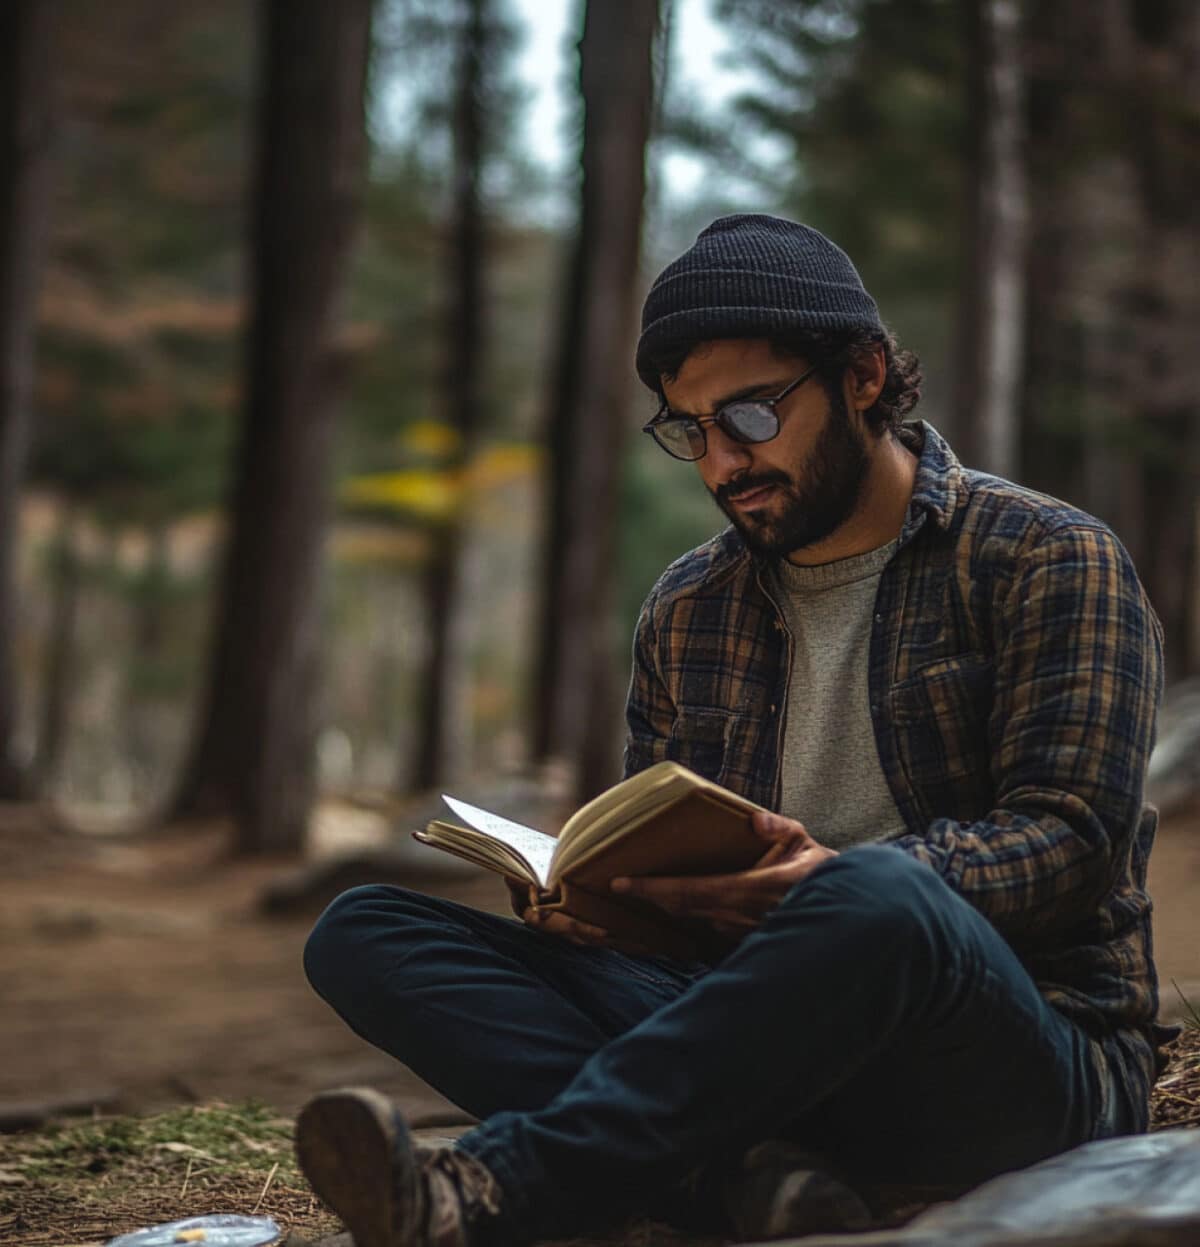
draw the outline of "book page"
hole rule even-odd
[[[558,842],[555,838],[529,827],[516,823],[442,793],[443,800],[462,819],[471,826],[516,850],[529,863],[543,889],[548,885],[551,862]]]

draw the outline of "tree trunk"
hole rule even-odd
[[[452,468],[462,472],[473,448],[483,398],[482,363],[485,347],[484,233],[480,185],[483,165],[483,132],[482,69],[488,54],[488,19],[491,0],[467,0],[466,19],[461,27],[453,126],[453,228],[448,247],[447,284],[451,294],[446,315],[441,393],[446,422],[457,434]],[[420,791],[442,783],[448,751],[447,713],[454,688],[453,618],[457,600],[458,565],[465,518],[461,504],[435,532],[425,575],[425,595],[431,651],[419,700],[417,753],[411,785]]]
[[[1200,9],[1160,2],[1125,6],[1126,29],[1121,32],[1122,63],[1128,70],[1126,137],[1128,156],[1134,171],[1139,218],[1135,227],[1131,279],[1120,305],[1129,349],[1123,375],[1130,384],[1126,394],[1143,438],[1142,483],[1146,528],[1154,536],[1144,551],[1140,571],[1163,624],[1168,678],[1176,679],[1200,670],[1200,612],[1197,608],[1197,522],[1200,499],[1200,292],[1200,215],[1196,207],[1196,189],[1200,184],[1200,87],[1195,69],[1200,58]]]
[[[34,761],[32,769],[35,786],[40,790],[50,782],[61,759],[66,738],[72,678],[71,665],[73,656],[82,578],[82,565],[76,545],[77,512],[74,503],[66,502],[63,506],[50,554],[50,614],[41,687]]]
[[[578,651],[578,645],[571,646],[565,633],[563,616],[565,575],[571,541],[569,529],[574,467],[572,456],[577,430],[571,417],[579,386],[579,360],[576,354],[582,341],[584,279],[589,267],[581,233],[572,244],[562,294],[563,315],[550,389],[546,425],[546,487],[538,644],[532,667],[534,686],[532,705],[532,756],[537,761],[572,758],[575,742],[562,736],[563,727],[559,712],[559,697],[568,650]]]
[[[164,522],[158,521],[146,533],[148,544],[147,560],[138,577],[131,602],[134,670],[125,686],[123,707],[124,733],[129,768],[140,784],[145,777],[152,775],[159,755],[157,744],[159,733],[158,726],[162,695],[156,689],[147,694],[136,679],[137,669],[148,670],[157,677],[169,631],[168,607],[171,579],[169,556],[169,530]]]
[[[552,489],[539,668],[538,719],[535,734],[538,755],[566,757],[576,765],[578,799],[593,795],[615,779],[620,703],[613,639],[613,571],[619,488],[630,413],[636,292],[645,179],[645,153],[653,101],[653,48],[660,21],[657,0],[607,0],[587,4],[580,47],[580,79],[584,110],[581,206],[566,324],[551,410]]]
[[[1200,470],[1200,356],[1195,345],[1200,333],[1200,220],[1193,206],[1200,165],[1195,135],[1200,115],[1200,90],[1194,68],[1200,53],[1200,9],[1157,1],[1063,0],[1063,4],[1031,7],[1029,60],[1034,69],[1031,139],[1035,230],[1031,256],[1030,364],[1026,392],[1026,474],[1031,483],[1079,503],[1111,523],[1134,559],[1164,626],[1168,678],[1175,679],[1200,667],[1196,532]]]
[[[969,60],[967,117],[969,130],[967,227],[956,388],[956,420],[963,432],[963,454],[971,464],[1010,478],[1017,473],[1019,439],[1019,402],[1022,367],[1026,229],[1027,212],[1022,123],[1023,93],[1018,0],[975,0],[967,7]]]
[[[301,845],[314,794],[314,694],[319,622],[319,574],[327,513],[335,403],[341,377],[330,338],[361,198],[365,150],[363,102],[369,43],[371,0],[266,0],[262,9],[262,95],[250,244],[250,307],[245,424],[235,474],[231,521],[207,695],[199,732],[174,805],[174,817],[232,813],[237,823],[239,852],[296,850]]]
[[[1130,179],[1119,157],[1120,137],[1109,123],[1098,84],[1117,95],[1111,69],[1104,68],[1114,5],[1086,0],[1065,0],[1059,5],[1029,7],[1025,31],[1029,84],[1028,132],[1030,217],[1027,275],[1026,361],[1022,407],[1021,480],[1083,506],[1117,526],[1127,543],[1135,536],[1136,513],[1122,503],[1122,468],[1116,448],[1129,415],[1116,399],[1108,376],[1116,282],[1125,262],[1123,233],[1129,213]]]
[[[0,638],[0,798],[12,799],[26,794],[28,777],[15,751],[18,705],[14,647],[18,614],[15,580],[20,491],[24,477],[29,436],[37,280],[47,217],[51,129],[50,47],[56,4],[51,0],[12,0],[0,9]]]

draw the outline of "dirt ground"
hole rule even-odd
[[[257,906],[264,888],[296,867],[294,861],[229,861],[216,829],[140,843],[82,842],[43,832],[27,817],[8,826],[0,813],[0,1113],[27,1104],[96,1102],[108,1110],[145,1113],[181,1103],[257,1098],[288,1114],[316,1090],[349,1082],[372,1084],[399,1098],[419,1121],[440,1122],[456,1116],[442,1099],[405,1069],[349,1032],[308,986],[301,969],[301,949],[319,905],[285,917],[264,917]],[[414,876],[412,885],[484,907],[502,905],[502,889],[493,878],[459,874]]]
[[[52,834],[25,810],[0,811],[0,1114],[22,1104],[99,1104],[112,1111],[146,1112],[181,1104],[256,1097],[286,1115],[320,1088],[352,1082],[372,1084],[399,1099],[418,1124],[447,1125],[462,1117],[410,1072],[354,1036],[310,990],[301,973],[300,952],[314,913],[267,919],[256,908],[262,888],[294,864],[265,861],[233,863],[223,858],[219,836],[209,831],[143,843],[80,842]],[[1200,1004],[1200,816],[1166,821],[1156,848],[1151,877],[1164,1013],[1178,1016],[1183,1008],[1170,980]],[[504,912],[507,900],[498,881],[482,873],[424,873],[416,857],[410,885]]]

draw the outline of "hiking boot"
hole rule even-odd
[[[754,1241],[811,1234],[858,1231],[871,1227],[872,1217],[861,1197],[831,1172],[821,1158],[795,1144],[770,1139],[751,1148],[742,1158],[740,1169],[726,1176],[721,1186],[724,1207],[740,1241]]]
[[[416,1149],[401,1114],[387,1098],[369,1089],[352,1088],[321,1093],[306,1104],[296,1120],[296,1149],[299,1163],[314,1191],[342,1220],[357,1247],[469,1247],[471,1225],[479,1219],[499,1213],[501,1191],[493,1175],[468,1153],[449,1148]]]

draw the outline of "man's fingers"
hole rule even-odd
[[[581,921],[559,911],[546,911],[531,907],[525,913],[525,922],[536,929],[556,936],[579,946],[604,946],[627,954],[644,956],[653,955],[653,949],[632,941],[611,938],[607,930]]]
[[[681,877],[664,877],[660,876],[614,879],[610,885],[617,894],[641,897],[676,916],[693,916],[710,922],[716,915],[742,914],[756,924],[766,912],[779,902],[790,888],[805,877],[831,853],[822,850],[819,857],[807,852],[792,851],[781,854],[778,861],[768,861],[766,854],[758,867],[732,875]]]
[[[738,899],[746,893],[745,874],[736,875],[671,877],[667,876],[616,878],[610,884],[613,891],[619,894],[641,897],[671,913],[684,914],[696,914],[704,910],[737,908]]]
[[[755,811],[752,817],[753,828],[763,839],[773,843],[782,843],[793,842],[798,839],[811,839],[807,830],[803,824],[796,820],[788,818],[770,811]]]
[[[782,839],[768,842],[764,853],[755,863],[753,869],[757,871],[776,864],[788,857],[795,849],[796,842],[791,839]]]
[[[561,937],[578,944],[599,944],[607,941],[608,932],[604,929],[581,921],[559,911],[548,911],[535,908],[531,908],[526,919],[528,924],[543,932]]]
[[[652,877],[617,877],[612,880],[610,886],[614,893],[643,898],[670,912],[687,912],[714,898],[716,894],[711,887],[714,880],[721,877],[683,877],[656,876]]]

